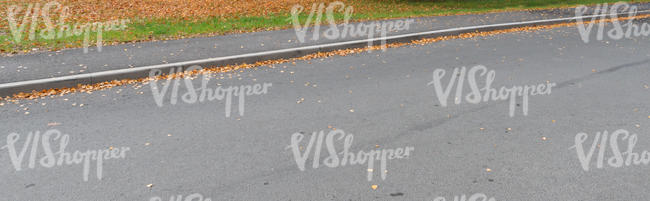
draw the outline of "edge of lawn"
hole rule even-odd
[[[191,21],[180,19],[167,18],[155,19],[132,19],[125,30],[104,32],[102,36],[104,45],[111,45],[149,41],[171,40],[187,38],[216,36],[230,34],[284,29],[292,27],[289,13],[278,13],[267,16],[256,16],[234,17],[210,17]],[[364,13],[353,13],[350,22],[356,22],[402,18],[473,14],[481,14],[501,12],[569,8],[581,5],[580,3],[564,3],[539,6],[524,6],[500,8],[472,8],[444,9],[412,10],[383,13],[379,11]],[[25,40],[15,44],[8,31],[5,35],[0,35],[0,49],[0,55],[9,56],[16,54],[26,54],[41,51],[55,51],[65,49],[83,47],[83,36],[76,36],[50,40],[45,40],[38,37],[34,40]],[[335,13],[334,18],[337,24],[343,22],[344,17],[343,13]],[[300,23],[304,23],[309,15],[303,12],[299,16]],[[91,33],[89,44],[94,44],[96,40],[95,34]],[[604,3],[620,2],[618,0],[600,0]],[[630,1],[630,3],[650,2],[650,0]],[[585,5],[596,5],[593,3]]]

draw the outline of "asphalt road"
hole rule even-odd
[[[9,143],[6,136],[21,136],[16,142],[0,151],[0,200],[157,200],[170,200],[170,196],[200,195],[215,200],[436,200],[439,196],[454,201],[454,196],[484,194],[497,200],[646,200],[650,195],[647,172],[650,167],[643,164],[614,168],[606,161],[603,168],[597,168],[598,148],[594,151],[588,172],[582,168],[575,146],[576,135],[583,132],[589,135],[583,146],[587,154],[597,132],[623,129],[639,135],[633,153],[650,150],[650,37],[596,40],[584,43],[575,27],[546,30],[455,40],[321,59],[264,67],[217,75],[207,83],[210,88],[271,83],[266,92],[245,96],[244,115],[239,114],[239,96],[233,96],[230,117],[226,116],[226,98],[194,103],[179,101],[172,106],[169,91],[159,108],[149,84],[113,88],[88,94],[72,94],[37,100],[23,100],[16,104],[8,103],[0,107],[0,147]],[[492,88],[556,83],[547,94],[529,96],[527,116],[523,114],[524,101],[517,96],[514,115],[510,116],[509,101],[503,100],[469,103],[464,97],[472,91],[466,79],[460,104],[454,104],[456,87],[452,88],[446,106],[442,106],[434,89],[433,72],[437,69],[446,70],[441,86],[446,87],[453,68],[466,66],[467,70],[480,64],[495,72]],[[309,150],[310,133],[322,131],[326,134],[333,130],[354,136],[349,152],[413,147],[408,157],[387,160],[385,180],[381,178],[380,163],[375,160],[372,181],[368,181],[368,164],[328,167],[323,164],[329,153],[325,142],[320,153],[320,166],[313,169],[314,151],[307,157],[304,171],[300,170],[290,146],[293,134],[303,132],[302,152]],[[39,131],[41,135],[52,128],[70,136],[65,152],[113,149],[124,153],[103,161],[103,171],[98,171],[94,160],[90,161],[88,179],[84,181],[83,163],[50,167],[43,143],[36,141],[37,152],[25,141],[29,133]],[[18,155],[27,143],[19,172],[13,165],[11,155]],[[59,148],[59,139],[47,139],[55,153]],[[614,155],[610,143],[605,147],[605,161]],[[620,151],[627,150],[628,141],[618,137]],[[188,91],[182,79],[177,95],[181,96]],[[344,140],[335,140],[335,150],[343,151]],[[36,153],[34,168],[29,168],[31,153]],[[485,75],[477,78],[479,87],[485,86]],[[194,87],[200,86],[202,79],[193,79]],[[96,177],[97,171],[102,173],[101,181]]]

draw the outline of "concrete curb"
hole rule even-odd
[[[612,14],[591,15],[587,16],[541,20],[483,25],[447,29],[414,33],[367,39],[308,46],[236,55],[190,61],[140,67],[66,76],[0,84],[0,97],[10,96],[22,92],[30,92],[34,90],[40,90],[54,88],[74,87],[80,84],[93,84],[108,81],[124,79],[142,78],[149,76],[149,71],[155,69],[161,70],[168,73],[168,69],[182,67],[183,70],[193,65],[214,66],[221,66],[245,63],[254,63],[260,61],[276,59],[298,57],[317,52],[331,51],[341,49],[354,48],[367,46],[370,43],[379,45],[382,40],[386,40],[386,44],[398,42],[409,42],[417,39],[456,35],[465,33],[490,31],[531,26],[576,22],[577,19],[583,19],[583,21],[590,21],[600,17],[616,15],[620,17],[626,17],[633,13],[618,13]],[[650,13],[650,11],[639,11],[635,14],[643,14]]]

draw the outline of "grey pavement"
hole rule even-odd
[[[499,200],[571,200],[598,201],[648,200],[650,167],[642,164],[612,168],[605,162],[605,168],[596,169],[598,149],[594,153],[589,172],[582,169],[574,145],[575,135],[584,131],[589,137],[584,144],[587,150],[597,132],[624,129],[639,135],[633,152],[640,153],[650,149],[650,78],[650,37],[596,40],[584,44],[575,27],[561,28],[437,42],[432,44],[407,46],[368,53],[283,64],[215,75],[209,82],[208,88],[273,83],[266,94],[246,96],[244,116],[239,114],[237,99],[233,100],[231,117],[225,117],[225,100],[216,100],[190,104],[182,101],[172,105],[168,93],[161,108],[156,104],[149,84],[117,87],[88,94],[78,93],[0,105],[0,145],[4,146],[9,133],[20,133],[17,149],[21,149],[28,133],[56,129],[70,136],[66,152],[129,147],[125,158],[104,160],[102,180],[97,179],[95,165],[91,165],[89,180],[84,182],[82,164],[46,168],[36,162],[35,169],[28,168],[31,151],[27,150],[19,172],[13,167],[8,149],[0,150],[0,199],[13,201],[34,200],[149,200],[153,197],[187,196],[196,193],[213,200],[433,200],[440,196],[453,201],[455,196],[481,193]],[[312,168],[313,156],[309,156],[305,171],[300,171],[288,146],[294,133],[303,131],[306,142],[312,132],[335,129],[354,135],[351,152],[411,146],[415,149],[408,158],[388,160],[386,180],[382,180],[376,165],[372,181],[367,181],[367,165]],[[497,73],[492,88],[548,83],[557,83],[550,94],[530,97],[528,114],[523,116],[521,99],[517,99],[516,115],[509,117],[508,101],[453,104],[454,88],[445,108],[441,106],[431,83],[433,70],[444,69],[448,72],[442,84],[446,87],[453,67],[483,65]],[[618,138],[619,149],[626,150],[628,142]],[[182,83],[179,88],[179,97],[188,91]],[[44,156],[42,147],[38,147],[37,161]],[[329,155],[323,146],[320,161]],[[193,79],[193,86],[199,86],[203,79]],[[462,96],[471,91],[466,82]],[[53,149],[58,149],[58,141],[51,140]],[[485,77],[479,77],[479,86],[484,86]],[[608,149],[604,154],[607,160],[613,153]],[[341,151],[342,141],[337,141],[337,150]]]
[[[328,39],[321,34],[317,40],[313,40],[313,29],[309,29],[304,43],[299,42],[293,29],[270,31],[210,37],[128,44],[109,46],[104,46],[100,53],[92,43],[89,49],[89,53],[85,54],[81,48],[63,50],[55,52],[41,52],[24,55],[4,56],[0,57],[0,83],[7,83],[73,75],[96,72],[170,63],[235,55],[288,48],[355,40],[367,38],[367,36],[362,36]],[[566,9],[543,10],[467,15],[441,16],[417,18],[415,22],[406,30],[391,32],[388,36],[401,34],[470,26],[524,21],[570,17],[575,17],[575,9],[568,8]],[[650,4],[636,4],[640,10],[650,10]],[[328,24],[323,24],[320,31],[325,32]],[[363,22],[367,25],[371,22]],[[593,11],[589,10],[586,15]]]

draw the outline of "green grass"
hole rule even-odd
[[[246,32],[286,28],[291,28],[290,13],[279,13],[269,16],[257,16],[221,18],[217,17],[204,19],[197,21],[188,21],[177,19],[133,19],[126,30],[118,31],[104,32],[103,37],[104,44],[155,40],[162,40],[211,35],[219,35],[231,33]],[[462,13],[480,13],[511,10],[566,7],[585,4],[610,3],[619,2],[615,0],[458,0],[416,1],[388,1],[374,0],[372,7],[377,9],[370,9],[366,12],[355,11],[352,16],[352,21],[357,21],[398,18],[444,15],[450,15]],[[34,48],[54,50],[75,47],[82,47],[83,36],[79,36],[48,40],[44,40],[39,37],[33,41],[25,40],[19,43],[14,43],[10,32],[7,29],[4,33],[0,31],[0,52],[11,53],[27,52]],[[304,23],[310,8],[306,8],[299,18]],[[344,17],[342,13],[335,13],[336,22],[342,22]],[[95,46],[95,34],[91,33],[91,38],[90,46]],[[408,8],[399,12],[398,8]]]
[[[403,2],[416,5],[431,5],[435,4],[437,6],[450,9],[480,9],[478,10],[493,9],[518,8],[545,8],[560,7],[580,5],[582,4],[586,5],[604,3],[613,3],[621,1],[619,0],[436,0],[412,0],[410,1],[396,1],[399,2]],[[643,2],[645,1],[633,1],[635,2]],[[632,1],[626,1],[629,2],[634,2]]]

